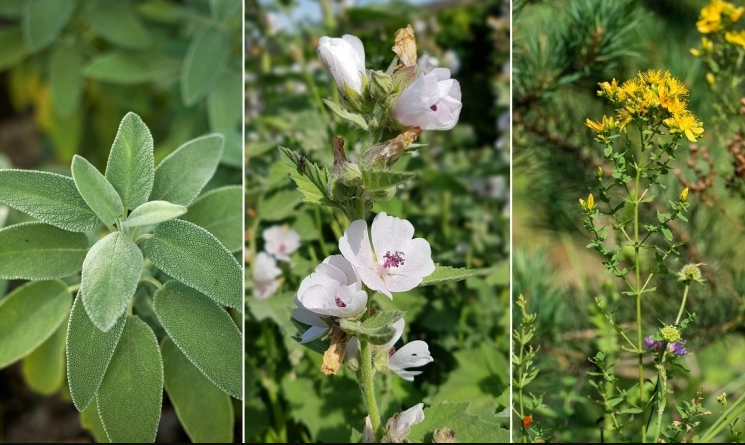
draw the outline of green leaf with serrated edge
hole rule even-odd
[[[152,263],[168,275],[201,292],[222,305],[240,309],[243,305],[243,285],[240,266],[235,258],[214,236],[204,229],[190,222],[179,220],[171,220],[160,224],[154,228],[153,236],[145,241],[142,246],[143,250]]]
[[[232,403],[230,397],[218,388],[201,373],[178,348],[169,337],[165,337],[161,342],[165,379],[165,389],[174,407],[181,424],[184,428],[193,443],[230,443],[233,439],[234,416]]]
[[[230,54],[230,39],[228,34],[221,28],[214,26],[209,26],[194,35],[187,50],[181,72],[181,95],[185,106],[192,106],[205,96],[215,85],[222,75],[228,62]]]
[[[123,203],[117,192],[105,177],[89,162],[85,159],[77,155],[74,155],[71,168],[72,175],[79,192],[88,205],[105,224],[112,225],[123,216]]]
[[[89,431],[97,443],[110,443],[98,413],[96,403],[90,403],[88,407],[79,414],[82,427]]]
[[[52,395],[60,390],[64,381],[65,373],[65,342],[67,331],[67,324],[64,319],[63,321],[54,333],[43,343],[30,354],[23,358],[22,369],[24,380],[28,386],[36,392],[46,396]]]
[[[190,205],[187,212],[181,219],[191,222],[205,229],[215,236],[230,252],[237,252],[243,248],[243,213],[242,208],[244,195],[242,186],[236,186],[217,187],[201,196]]]
[[[29,51],[33,53],[42,49],[52,43],[66,25],[76,6],[76,0],[61,1],[55,0],[27,0],[24,5],[22,18],[23,36],[25,44]]]
[[[351,335],[354,335],[375,345],[383,345],[392,339],[395,333],[395,330],[392,325],[404,316],[406,312],[398,311],[380,311],[360,324],[358,321],[347,319],[341,319],[339,322],[341,329]]]
[[[74,405],[79,412],[89,406],[100,386],[123,331],[127,318],[126,314],[122,315],[108,332],[102,332],[93,323],[88,316],[83,305],[81,293],[79,291],[70,314],[66,345],[67,369],[68,384]]]
[[[228,71],[223,76],[221,80],[209,94],[207,98],[207,111],[211,130],[216,132],[225,131],[234,131],[239,125],[242,115],[243,109],[241,97],[243,82],[241,73],[232,71]]]
[[[105,176],[117,191],[126,209],[133,209],[147,201],[153,188],[154,170],[153,139],[149,129],[136,113],[128,112],[122,120],[118,129],[108,160]]]
[[[61,116],[67,116],[78,108],[83,88],[83,79],[82,75],[83,55],[76,49],[64,46],[60,46],[54,52],[51,57],[49,69],[49,80],[50,94],[52,105],[56,111]]]
[[[385,170],[362,170],[362,175],[366,191],[383,190],[402,183],[414,178],[416,174],[412,172],[401,172]]]
[[[0,29],[0,48],[4,48],[0,53],[0,71],[14,66],[26,56],[27,50],[23,42],[21,27],[13,26],[9,26],[6,24],[4,29]]]
[[[240,0],[210,0],[210,9],[213,16],[217,21],[224,21],[232,16],[241,9],[241,4]]]
[[[334,102],[327,99],[323,99],[324,103],[339,117],[355,124],[365,131],[370,130],[367,124],[362,116],[358,114],[352,113],[342,108]]]
[[[71,301],[71,295],[67,288],[66,284],[58,280],[31,282],[16,289],[0,301],[0,369],[5,367],[30,353],[50,337],[64,321],[70,309]]]
[[[126,220],[121,223],[121,227],[129,227],[147,225],[153,225],[176,218],[187,212],[187,208],[181,205],[173,204],[169,202],[156,200],[145,203],[139,206],[130,213]]]
[[[96,397],[97,408],[106,433],[111,442],[125,443],[154,442],[161,413],[164,375],[162,358],[156,336],[145,322],[136,316],[129,316],[123,332]]]
[[[336,207],[335,202],[329,196],[326,188],[328,181],[328,172],[325,168],[321,169],[315,164],[306,159],[303,161],[302,166],[300,161],[301,157],[297,152],[284,147],[278,147],[282,161],[296,185],[298,189],[303,195],[305,202],[320,203]]]
[[[479,417],[468,413],[468,402],[453,403],[449,402],[443,402],[424,409],[424,419],[421,423],[413,425],[407,438],[409,442],[420,443],[433,443],[432,436],[435,429],[448,428],[455,432],[455,440],[459,443],[510,443],[510,431],[500,427],[498,424],[486,421]]]
[[[129,236],[121,232],[114,232],[99,240],[90,250],[83,263],[80,289],[85,309],[92,322],[102,331],[106,332],[110,330],[125,311],[131,298],[135,292],[142,273],[143,258],[142,253],[138,247]]]
[[[479,270],[458,268],[454,268],[446,266],[442,266],[436,265],[435,271],[430,275],[424,278],[418,287],[450,282],[460,281],[469,277],[483,273],[483,271]]]
[[[228,313],[221,307],[197,291],[175,280],[170,280],[154,295],[154,308],[158,318],[171,339],[191,362],[212,382],[219,388],[236,399],[242,399],[242,374],[243,356],[240,331]]]
[[[194,139],[185,143],[164,159],[158,166],[155,172],[155,179],[150,199],[167,201],[176,204],[187,206],[198,196],[202,189],[212,177],[219,163],[223,148],[224,140],[223,136],[218,134],[211,134]]]
[[[151,46],[152,42],[149,31],[128,0],[96,0],[90,11],[88,21],[93,32],[114,45],[124,48],[138,50],[145,49]]]
[[[72,275],[80,271],[85,257],[88,251],[89,240],[85,234],[66,231],[47,224],[36,222],[30,222],[13,225],[0,230],[0,278],[39,280],[58,278]]]
[[[68,231],[81,232],[95,229],[102,223],[79,194],[72,178],[49,172],[9,169],[11,170],[0,170],[0,202],[54,226]]]
[[[130,85],[158,81],[176,76],[180,68],[179,60],[162,55],[157,55],[153,53],[133,53],[113,50],[92,58],[82,71],[85,77],[112,83]]]

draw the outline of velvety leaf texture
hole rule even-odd
[[[195,290],[174,280],[167,282],[163,288],[157,291],[154,297],[154,308],[159,320],[170,337],[189,360],[215,385],[231,396],[238,399],[242,399],[242,377],[243,355],[240,332],[230,316],[224,309]]]
[[[468,402],[454,403],[444,402],[424,409],[424,420],[420,423],[412,426],[408,438],[409,442],[426,443],[431,443],[434,429],[448,428],[455,432],[455,440],[459,443],[510,443],[510,435],[508,430],[501,427],[497,424],[483,420],[480,417],[468,414]]]
[[[76,0],[59,1],[57,0],[26,0],[22,14],[22,19],[23,35],[26,46],[31,52],[37,52],[52,43],[67,23],[76,6]]]
[[[186,214],[181,219],[191,222],[205,229],[215,236],[229,251],[236,252],[242,249],[243,243],[243,213],[242,208],[244,195],[242,186],[226,186],[208,192],[201,196],[190,205]]]
[[[187,212],[187,208],[183,206],[174,204],[164,201],[152,201],[145,203],[133,210],[125,221],[120,226],[125,227],[148,225],[154,225],[180,216]]]
[[[100,225],[101,221],[89,207],[79,193],[72,178],[49,172],[9,169],[11,170],[0,170],[0,202],[34,217],[43,222],[65,230],[76,232],[82,232],[95,229]]]
[[[122,201],[114,188],[105,177],[92,164],[76,154],[73,158],[71,170],[74,181],[79,192],[88,205],[105,224],[112,225],[123,216],[123,206]]]
[[[156,81],[174,76],[178,72],[180,65],[178,60],[161,55],[156,57],[150,53],[135,53],[113,50],[94,57],[83,69],[83,73],[86,77],[112,83],[130,85]]]
[[[83,57],[81,53],[75,49],[65,46],[61,46],[54,51],[50,61],[49,85],[50,85],[51,102],[58,114],[62,116],[67,116],[78,108],[83,88],[82,66],[83,62]]]
[[[424,286],[437,284],[447,282],[451,282],[463,280],[471,276],[478,274],[478,270],[465,269],[461,268],[455,268],[436,265],[435,271],[430,275],[423,279],[419,286]]]
[[[65,375],[65,343],[68,324],[64,320],[54,333],[43,343],[30,354],[23,359],[22,373],[26,384],[34,391],[46,396],[51,396],[60,390],[64,381]]]
[[[139,116],[131,112],[126,114],[121,122],[108,159],[105,176],[117,191],[124,205],[129,209],[133,209],[142,204],[147,202],[153,187],[154,171],[153,139],[149,130]]]
[[[224,30],[218,27],[212,26],[203,29],[194,36],[187,50],[181,73],[181,93],[183,102],[187,106],[193,105],[205,96],[215,85],[223,73],[227,65],[230,54],[230,38]]]
[[[151,38],[147,28],[128,0],[96,0],[90,12],[89,22],[94,32],[106,40],[120,47],[137,50],[148,48],[151,44]]]
[[[13,225],[0,230],[0,278],[39,280],[59,278],[75,274],[81,270],[84,259],[88,251],[89,242],[85,234],[66,231],[44,223],[34,222]]]

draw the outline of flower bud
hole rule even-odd
[[[667,341],[669,343],[678,342],[681,338],[680,331],[674,326],[670,325],[664,327],[660,329],[660,334],[663,340]]]
[[[346,97],[345,92],[345,85],[358,94],[363,95],[363,84],[366,79],[365,68],[365,54],[363,45],[360,39],[355,36],[346,34],[341,38],[332,38],[324,36],[319,39],[319,44],[317,50],[318,55],[323,63],[331,73],[337,85],[339,92]]]
[[[400,124],[410,127],[418,127],[424,130],[450,130],[457,124],[462,106],[460,85],[457,80],[450,78],[450,71],[445,68],[436,68],[428,74],[420,76],[400,94],[394,106],[393,115]]]
[[[594,196],[591,194],[589,194],[587,201],[587,208],[588,210],[592,210],[594,207]]]
[[[689,193],[689,188],[687,187],[680,192],[679,199],[681,202],[686,201]]]

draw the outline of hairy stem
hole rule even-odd
[[[374,379],[374,373],[372,365],[372,355],[370,343],[360,339],[360,346],[359,355],[360,365],[357,374],[360,387],[376,438],[376,442],[379,442],[383,436],[383,432],[379,413],[375,396]]]

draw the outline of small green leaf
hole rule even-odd
[[[331,111],[341,118],[355,124],[365,131],[369,131],[369,128],[363,117],[359,114],[351,113],[334,102],[327,99],[323,99],[324,103],[328,106]]]
[[[414,178],[416,174],[412,172],[401,172],[385,170],[361,170],[366,191],[371,191],[384,190],[402,183]]]
[[[67,335],[66,347],[68,384],[73,402],[79,412],[89,406],[100,386],[123,331],[127,318],[126,314],[122,315],[111,330],[104,332],[100,331],[93,323],[88,316],[83,305],[81,293],[79,291],[70,314],[70,318]]]
[[[230,38],[224,30],[218,27],[212,26],[203,29],[194,36],[189,45],[181,71],[181,95],[185,106],[192,106],[205,96],[215,85],[222,75],[228,62],[230,53]]]
[[[156,200],[145,203],[133,210],[127,218],[120,226],[127,227],[147,225],[153,225],[176,218],[187,212],[187,208],[181,205],[173,204],[169,202]]]
[[[14,66],[26,57],[26,48],[23,42],[22,32],[20,27],[14,26],[10,26],[6,24],[4,29],[0,29],[0,48],[4,48],[0,53],[0,71]]]
[[[210,191],[201,196],[190,205],[186,214],[182,219],[193,223],[205,229],[215,236],[230,252],[237,252],[243,248],[243,188],[239,186],[225,186]]]
[[[273,193],[269,193],[262,196],[258,204],[259,210],[262,220],[267,221],[278,221],[296,214],[296,207],[302,202],[302,195],[295,190],[280,190]]]
[[[123,216],[123,204],[121,199],[117,192],[105,177],[89,162],[84,158],[74,154],[71,170],[73,178],[80,194],[88,205],[105,224],[112,225]]]
[[[660,229],[663,234],[664,238],[669,242],[672,242],[673,238],[672,232],[671,231],[668,227],[664,226],[661,226]]]
[[[88,250],[88,239],[85,234],[66,231],[47,224],[36,222],[30,222],[13,225],[0,230],[0,277],[8,279],[20,279],[39,280],[59,278],[75,274],[81,270],[84,258]]]
[[[235,131],[239,126],[243,111],[242,94],[243,81],[241,73],[231,71],[227,71],[223,76],[221,80],[209,94],[207,100],[207,111],[211,130],[216,132],[227,131]],[[239,2],[234,2],[236,3],[240,6]]]
[[[39,393],[46,396],[52,395],[59,391],[64,381],[65,373],[65,342],[67,331],[67,323],[63,321],[52,336],[51,336],[30,354],[23,359],[23,376],[26,383],[30,388]]]
[[[102,423],[95,403],[87,405],[89,406],[80,413],[81,425],[84,428],[89,431],[97,443],[110,443]]]
[[[51,57],[49,71],[49,83],[51,99],[52,104],[59,115],[63,117],[68,115],[78,108],[83,88],[82,66],[83,62],[83,57],[81,53],[73,48],[65,46],[60,46],[54,52]]]
[[[96,0],[90,12],[88,21],[92,30],[98,35],[112,44],[125,48],[137,50],[148,48],[153,43],[148,30],[128,0]]]
[[[34,53],[51,44],[60,33],[67,23],[76,6],[76,2],[73,0],[62,1],[54,0],[27,0],[24,6],[22,20],[23,33],[24,41],[30,52]]]
[[[233,406],[230,397],[211,382],[199,371],[177,347],[169,337],[165,337],[161,343],[165,377],[165,388],[180,421],[193,443],[232,443],[234,422]]]
[[[242,381],[243,351],[240,332],[230,316],[223,308],[193,289],[171,279],[154,295],[154,308],[159,320],[172,340],[190,361],[212,382],[219,388],[236,399],[242,399]]]
[[[155,179],[150,199],[167,201],[176,204],[187,206],[198,196],[202,189],[213,176],[219,163],[225,139],[221,135],[213,134],[197,138],[189,141],[179,147],[159,164],[155,172]]]
[[[457,268],[436,265],[435,271],[429,276],[424,278],[418,287],[449,282],[459,281],[478,274],[482,272],[478,270]]]
[[[145,2],[140,2],[137,6],[139,13],[146,18],[158,22],[172,24],[181,22],[187,14],[186,9],[179,4],[176,4],[166,0],[150,0]]]
[[[147,201],[153,188],[154,170],[153,139],[149,129],[136,113],[128,112],[122,120],[118,129],[108,160],[105,176],[117,191],[126,209],[133,209]]]
[[[79,193],[72,178],[49,172],[10,169],[12,170],[0,170],[0,202],[18,210],[26,213],[42,221],[62,229],[75,232],[82,232],[95,229],[100,225],[100,220],[88,206]]]
[[[455,432],[455,438],[458,443],[510,443],[510,434],[509,430],[502,428],[498,424],[486,421],[477,416],[468,413],[468,402],[451,403],[446,401],[424,409],[424,420],[420,423],[412,426],[408,438],[409,442],[422,443],[428,443],[433,442],[432,435],[435,429],[448,428]]]
[[[143,257],[141,251],[128,235],[121,232],[114,232],[99,240],[90,250],[83,263],[80,289],[85,309],[92,322],[102,331],[108,332],[126,310],[130,299],[135,293],[142,271]]]
[[[213,16],[217,21],[224,21],[232,16],[241,9],[241,4],[240,0],[210,0],[210,9]]]
[[[153,236],[146,240],[141,247],[153,264],[175,279],[205,294],[220,304],[238,309],[243,306],[243,285],[240,266],[235,258],[214,236],[204,229],[189,222],[180,220],[172,220],[156,225]]]
[[[393,324],[404,316],[406,312],[398,311],[379,311],[374,315],[361,323],[355,320],[345,319],[340,319],[340,327],[347,333],[358,337],[375,345],[382,345],[388,342],[393,338],[395,331]]]
[[[85,77],[105,82],[127,85],[131,85],[149,82],[154,82],[177,76],[180,67],[179,60],[162,55],[158,55],[151,53],[132,53],[113,50],[93,58],[83,70]]]
[[[50,337],[64,321],[70,309],[71,301],[71,295],[64,282],[58,280],[31,282],[16,289],[0,301],[0,369],[29,354]]]
[[[291,177],[296,184],[298,189],[303,195],[305,202],[321,203],[332,206],[337,206],[329,196],[327,191],[328,177],[328,172],[325,168],[321,169],[315,164],[306,159],[302,163],[300,162],[301,156],[296,152],[284,147],[279,147],[280,155],[283,163],[287,169]]]
[[[125,328],[97,395],[96,402],[103,426],[110,441],[123,443],[154,442],[161,413],[163,386],[163,364],[157,339],[149,326],[135,315],[128,318]]]

